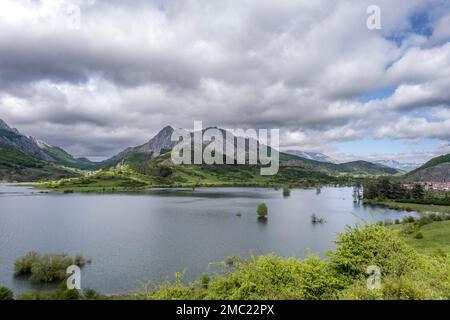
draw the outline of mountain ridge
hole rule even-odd
[[[121,166],[125,164],[139,164],[159,157],[167,151],[170,151],[179,142],[170,140],[175,129],[169,125],[166,126],[145,143],[134,147],[128,147],[121,152],[110,158],[101,162],[92,162],[84,158],[76,158],[71,155],[60,147],[53,146],[39,139],[22,135],[17,129],[13,129],[2,120],[0,121],[0,130],[2,133],[0,143],[5,143],[17,148],[23,152],[43,161],[71,168],[86,170],[108,169]],[[280,152],[280,167],[296,167],[308,171],[330,175],[349,174],[392,175],[400,173],[397,169],[390,168],[382,165],[360,160],[343,163],[335,163],[320,161],[291,154],[284,152]],[[250,142],[251,138],[246,137],[234,136],[234,144],[237,145],[239,139],[244,139],[246,147]],[[225,133],[226,130],[216,127],[211,127]],[[210,143],[205,138],[203,147]],[[32,147],[27,148],[23,147],[24,143]],[[258,149],[260,141],[256,141]],[[248,156],[248,150],[246,150],[246,159]],[[202,130],[203,134],[208,128]],[[22,144],[12,143],[18,141]],[[189,133],[193,136],[193,131]]]
[[[319,162],[333,163],[337,164],[339,162],[338,161],[322,153],[317,152],[313,152],[298,150],[287,150],[282,152],[284,152],[284,153],[297,156],[308,159],[312,160],[321,161]]]
[[[405,172],[409,172],[421,166],[423,164],[415,163],[410,163],[402,162],[395,160],[374,160],[376,161],[371,161],[371,162],[400,170]]]
[[[450,182],[450,153],[445,155],[439,156],[432,159],[427,162],[420,167],[406,174],[404,178],[407,182]]]

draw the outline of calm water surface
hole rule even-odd
[[[233,254],[244,256],[274,252],[283,256],[304,257],[309,251],[323,255],[328,250],[334,248],[336,233],[344,230],[345,225],[401,218],[409,213],[374,207],[366,207],[352,202],[352,188],[323,188],[321,193],[317,194],[315,189],[293,189],[289,198],[283,198],[281,190],[253,188],[198,188],[194,190],[158,190],[137,194],[43,194],[31,188],[0,184],[0,284],[12,288],[16,292],[49,288],[13,276],[14,260],[32,250],[44,253],[56,253],[63,252],[73,255],[79,253],[92,259],[92,263],[82,269],[82,288],[90,287],[104,293],[123,293],[138,290],[142,281],[152,280],[158,283],[178,271],[186,270],[186,280],[192,280],[203,272],[216,270],[208,263],[221,261]],[[269,217],[266,223],[258,222],[255,211],[257,205],[263,202],[269,206]],[[313,225],[310,220],[312,212],[324,218],[325,224]],[[240,211],[241,217],[235,216]]]

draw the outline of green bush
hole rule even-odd
[[[62,280],[66,278],[66,269],[71,265],[77,265],[82,268],[87,261],[81,255],[77,255],[74,259],[65,254],[49,254],[41,255],[33,251],[27,253],[24,257],[17,259],[14,265],[15,275],[23,275],[30,276],[32,280],[44,282],[53,282]]]
[[[375,225],[368,225],[363,228],[359,227],[347,227],[346,232],[338,235],[337,246],[336,251],[329,253],[332,268],[349,283],[357,277],[365,274],[367,267],[373,265],[380,267],[383,276],[390,275],[400,276],[415,268],[419,260],[419,254],[413,249],[405,244],[404,240],[399,238],[387,228],[379,224]]]
[[[284,197],[289,197],[290,195],[290,191],[291,193],[289,186],[285,185],[284,187],[283,185],[283,190],[282,192]]]
[[[78,291],[79,290],[74,290],[62,289],[61,287],[61,289],[49,292],[33,292],[29,293],[21,294],[17,296],[17,300],[80,300],[83,298]]]
[[[6,287],[0,286],[0,300],[12,300],[14,299],[14,295],[12,291],[10,289]]]
[[[260,218],[266,218],[268,214],[268,208],[266,204],[264,203],[260,204],[259,204],[257,208],[257,213]]]
[[[411,216],[407,216],[403,218],[403,223],[413,223],[415,222],[415,218]]]
[[[424,237],[422,233],[423,232],[418,232],[414,237],[414,238],[419,239],[423,239]]]
[[[35,265],[39,263],[40,257],[38,253],[33,251],[30,251],[24,256],[16,260],[14,266],[15,273],[18,275],[27,275],[32,273],[32,269],[33,265]]]

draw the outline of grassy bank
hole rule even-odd
[[[405,232],[412,224],[400,225],[393,225],[391,228],[406,241],[406,243],[412,246],[420,253],[430,256],[437,253],[439,250],[450,256],[450,221],[441,221],[435,222],[420,227],[420,232],[423,237],[418,239],[415,234]]]
[[[423,213],[431,212],[438,213],[450,213],[450,206],[435,205],[423,204],[396,202],[392,200],[369,200],[365,199],[363,204],[374,205],[378,205],[387,207],[391,209],[409,211],[415,211]]]

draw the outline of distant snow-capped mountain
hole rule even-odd
[[[377,161],[371,161],[374,163],[383,165],[389,167],[393,168],[407,172],[409,172],[421,166],[423,164],[419,163],[407,163],[394,160],[379,160]]]
[[[310,152],[298,150],[287,150],[289,151],[284,151],[284,153],[312,160],[328,163],[339,163],[336,160],[324,154],[315,152]]]

